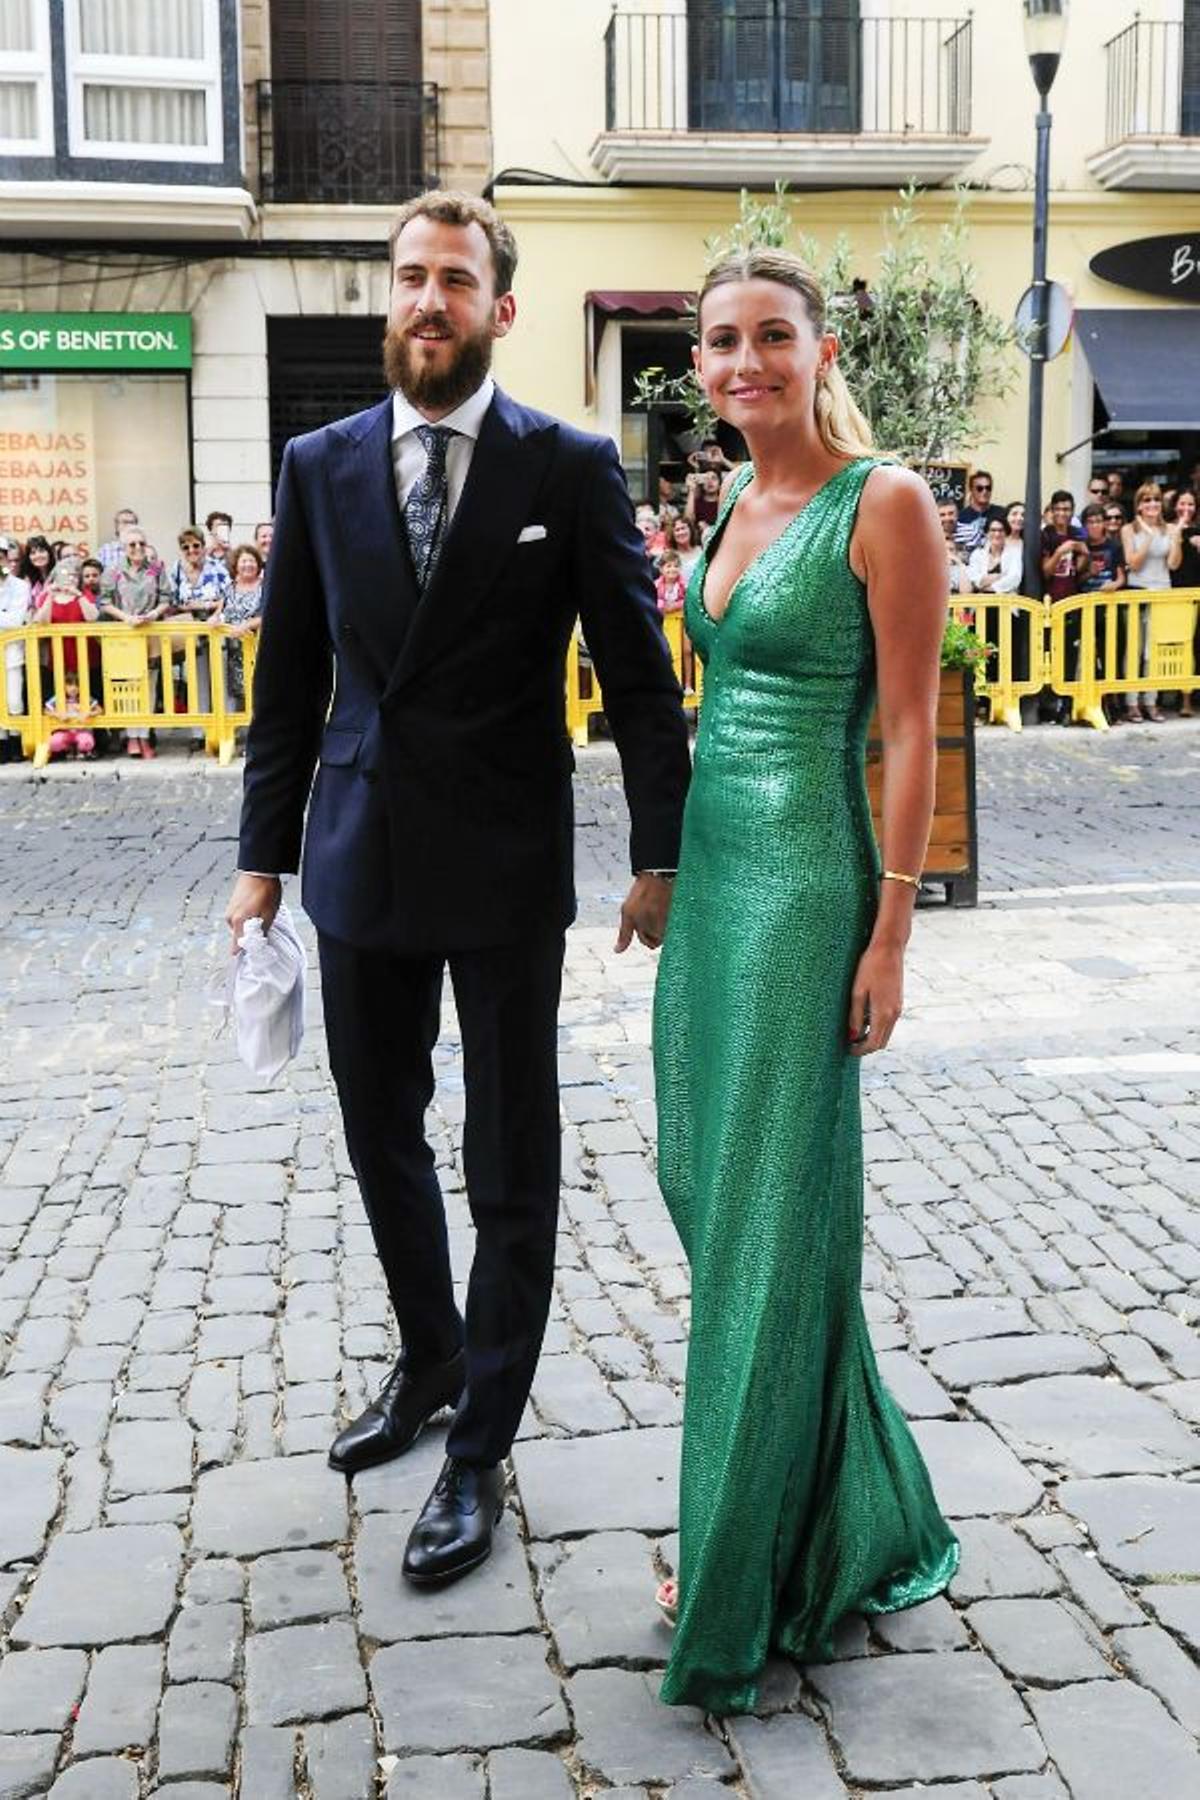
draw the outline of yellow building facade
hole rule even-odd
[[[736,218],[739,189],[787,182],[796,229],[826,244],[846,234],[854,272],[871,281],[897,191],[911,179],[920,185],[919,218],[933,230],[953,213],[956,183],[965,184],[977,296],[1009,319],[1031,277],[1035,92],[1023,45],[1021,0],[986,0],[972,9],[938,0],[655,0],[491,0],[493,193],[521,242],[517,328],[499,349],[498,372],[516,394],[619,442],[635,489],[648,484],[645,418],[630,402],[635,367],[687,354],[683,301],[703,275],[706,239]],[[1047,369],[1042,490],[1064,485],[1081,494],[1093,465],[1119,464],[1135,473],[1200,458],[1200,5],[1175,0],[1075,0],[1054,90],[1048,270],[1076,307],[1071,339]],[[998,499],[1024,493],[1025,365],[1007,398],[986,407],[982,442],[959,449],[994,470]],[[1090,265],[1108,251],[1121,281],[1103,280]]]

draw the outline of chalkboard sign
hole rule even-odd
[[[919,466],[917,470],[926,480],[938,504],[952,503],[960,511],[966,504],[969,465],[955,462],[938,462]]]

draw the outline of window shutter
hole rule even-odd
[[[272,0],[272,198],[343,203],[406,199],[430,184],[421,81],[421,0],[291,0]]]
[[[694,129],[761,131],[857,130],[857,60],[860,0],[688,0],[690,126]]]
[[[308,32],[310,0],[272,0],[270,11],[272,77],[279,80],[301,80],[320,74],[317,68],[310,69]]]
[[[277,80],[344,81],[421,81],[421,0],[341,0],[335,7],[326,0],[271,0],[272,75]]]

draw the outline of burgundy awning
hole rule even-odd
[[[593,404],[597,351],[606,323],[610,320],[656,319],[677,320],[688,318],[694,311],[698,295],[694,290],[591,290],[584,295],[585,335],[585,398],[588,405]]]
[[[694,311],[697,296],[695,291],[669,290],[595,290],[587,293],[584,300],[595,312],[605,318],[613,317],[678,319],[687,316]]]

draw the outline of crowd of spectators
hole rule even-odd
[[[164,668],[180,703],[186,640],[160,630],[173,619],[223,625],[232,640],[259,629],[264,573],[274,527],[269,520],[256,525],[251,542],[233,545],[233,517],[219,508],[180,531],[170,558],[150,541],[133,508],[115,514],[112,535],[93,552],[87,544],[32,536],[23,543],[0,531],[0,632],[38,622],[142,631],[158,625],[149,656],[154,710],[159,708]],[[1052,602],[1082,593],[1200,586],[1200,460],[1178,481],[1133,484],[1119,468],[1092,474],[1082,506],[1067,489],[1053,492],[1042,516],[1039,591]],[[681,613],[690,577],[718,515],[723,477],[735,466],[712,438],[690,454],[686,470],[667,471],[659,479],[657,501],[644,500],[635,508],[662,614]],[[1025,592],[1023,502],[996,503],[992,475],[981,467],[970,474],[964,504],[939,503],[951,597],[983,596],[980,624],[990,642],[998,614],[986,598]],[[116,745],[82,718],[78,642],[87,646],[89,714],[97,710],[102,660],[99,633],[63,641],[63,695],[48,692],[51,659],[42,660],[44,711],[64,724],[51,735],[51,754],[93,756]],[[5,645],[3,678],[9,714],[26,711],[24,645],[15,640]],[[1164,719],[1157,692],[1147,689],[1110,701],[1113,722]],[[225,687],[235,707],[245,701],[242,647],[235,641],[225,645]],[[131,726],[122,735],[127,756],[154,756],[153,730]],[[196,659],[199,707],[207,712],[212,700],[206,645],[198,645]],[[1028,667],[1028,618],[1014,620],[1014,655]],[[1067,675],[1077,672],[1080,641],[1078,617],[1067,645]],[[21,754],[17,733],[0,731],[0,762]],[[1138,622],[1140,668],[1145,668],[1149,608],[1142,607]],[[694,675],[691,646],[683,635],[683,676],[689,692]],[[1118,666],[1126,667],[1126,618],[1118,614]],[[1070,702],[1046,700],[1047,715],[1069,722]],[[1191,697],[1185,692],[1176,697],[1180,716],[1191,716]]]
[[[664,615],[682,613],[690,578],[719,514],[723,478],[736,465],[729,460],[716,439],[708,439],[689,455],[687,470],[660,474],[657,505],[648,499],[636,504],[635,515],[652,569],[659,611]],[[683,688],[688,696],[694,692],[695,666],[693,649],[685,632],[681,632]]]
[[[1093,472],[1081,507],[1068,489],[1052,492],[1042,518],[1038,591],[1048,601],[1062,601],[1076,594],[1200,587],[1199,461],[1183,478],[1162,484],[1147,479],[1132,487],[1122,469]],[[947,550],[950,596],[1027,593],[1024,566],[1024,506],[1018,501],[1001,507],[993,498],[993,478],[986,469],[973,470],[963,506],[946,502],[938,508]],[[1113,723],[1165,720],[1158,692],[1147,689],[1110,698],[1109,716]],[[1077,674],[1081,635],[1079,614],[1067,619],[1066,676]],[[1149,607],[1138,610],[1138,668],[1144,672],[1148,656]],[[1065,724],[1071,722],[1070,700],[1047,698],[1043,714]],[[1014,653],[1019,663],[1027,656],[1028,620],[1019,617],[1014,622]],[[1126,668],[1126,614],[1117,615],[1117,668]],[[1192,697],[1185,691],[1175,697],[1179,716],[1192,716]],[[992,639],[997,610],[982,608],[984,636]],[[1102,615],[1096,639],[1104,637]]]
[[[1137,484],[1120,469],[1093,472],[1082,504],[1065,488],[1051,494],[1041,518],[1037,588],[1040,597],[1055,602],[1078,594],[1200,586],[1200,465],[1198,461],[1184,478],[1162,485],[1147,480]],[[982,600],[969,614],[989,646],[997,644],[1001,613],[987,599],[1027,593],[1024,564],[1025,507],[1022,501],[997,502],[991,472],[979,467],[970,474],[963,503],[941,500],[937,509],[946,545],[949,595],[957,601]],[[713,439],[692,454],[686,474],[666,473],[659,479],[657,501],[643,500],[635,508],[662,614],[681,613],[690,576],[718,514],[723,477],[733,466]],[[1145,689],[1106,700],[1112,722],[1166,719],[1158,693]],[[1019,678],[1027,677],[1032,652],[1029,613],[1017,612],[1012,621],[1013,658]],[[1066,675],[1077,676],[1081,639],[1080,614],[1068,615],[1066,631]],[[1045,691],[1036,716],[1069,724],[1072,714],[1070,701]],[[1144,672],[1147,665],[1149,607],[1139,609],[1136,668]],[[1116,667],[1127,669],[1127,614],[1122,609],[1116,619]],[[1170,702],[1182,717],[1192,716],[1191,696],[1181,691]],[[684,682],[690,688],[693,668],[691,646],[683,636]],[[1097,620],[1097,642],[1106,641],[1103,614]]]
[[[50,735],[50,756],[92,757],[123,744],[128,757],[151,758],[155,753],[152,729],[134,725],[119,734],[93,731],[89,716],[99,711],[102,671],[101,631],[158,629],[149,641],[152,711],[162,705],[164,673],[168,683],[167,708],[186,706],[186,636],[161,629],[174,620],[224,626],[233,640],[257,631],[261,617],[263,577],[274,528],[269,520],[256,525],[252,542],[233,545],[231,515],[216,508],[202,526],[188,525],[179,532],[174,555],[166,555],[150,540],[133,508],[121,508],[114,517],[113,535],[93,552],[88,544],[33,535],[23,542],[0,531],[0,632],[35,624],[97,626],[97,632],[62,642],[63,694],[51,693],[54,661],[44,647],[41,662],[44,713],[63,724]],[[10,715],[27,711],[25,647],[20,640],[7,642],[4,655],[5,700]],[[224,645],[226,686],[233,704],[240,706],[244,696],[243,653],[239,643]],[[212,685],[206,641],[196,645],[197,702],[202,712],[210,709]],[[0,762],[21,756],[19,734],[0,730]],[[86,645],[88,701],[82,703],[78,644]]]

